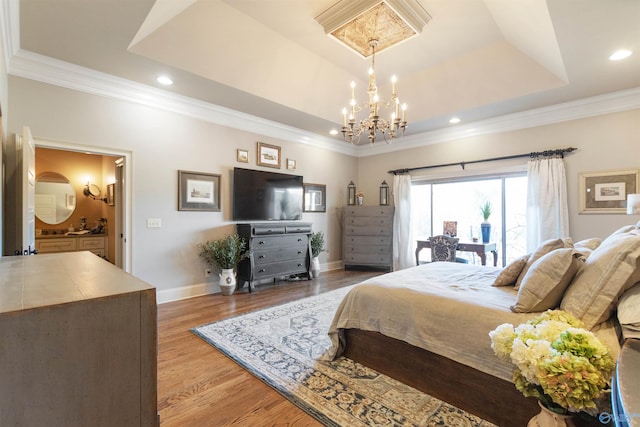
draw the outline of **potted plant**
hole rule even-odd
[[[313,277],[318,277],[320,270],[319,258],[319,254],[325,250],[325,240],[323,231],[319,231],[311,234],[310,243],[312,254],[312,260],[311,271]]]
[[[491,202],[487,200],[480,207],[481,214],[484,220],[481,224],[481,228],[482,240],[483,243],[489,243],[490,239],[491,231],[491,225],[488,221],[493,209]]]
[[[247,242],[237,234],[233,234],[221,239],[206,242],[198,244],[199,254],[207,263],[216,269],[221,271],[219,284],[223,295],[231,295],[235,291],[236,285],[236,279],[234,270],[241,261],[248,256]]]

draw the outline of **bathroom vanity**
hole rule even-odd
[[[37,236],[35,240],[36,244],[36,249],[40,254],[49,253],[85,251],[90,251],[103,258],[106,258],[108,251],[108,243],[107,234],[85,234],[81,235],[65,234],[49,234]]]

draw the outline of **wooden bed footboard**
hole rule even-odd
[[[524,397],[512,383],[487,374],[447,358],[379,333],[348,328],[345,332],[347,346],[344,356],[382,373],[499,426],[511,427],[526,426],[529,420],[540,411],[536,399]]]

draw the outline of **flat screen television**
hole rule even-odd
[[[240,221],[301,220],[303,205],[303,176],[239,168],[235,167],[233,177],[233,220]]]

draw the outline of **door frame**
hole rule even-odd
[[[122,260],[123,264],[121,267],[126,273],[132,273],[132,261],[133,257],[132,250],[132,210],[133,206],[132,195],[132,152],[102,147],[99,147],[34,137],[36,147],[55,149],[65,151],[70,151],[118,157],[123,157],[124,159],[122,182],[123,186],[123,194],[121,208],[123,225],[119,228],[123,231],[121,240],[116,237],[115,243],[122,245],[120,249],[124,256]]]

